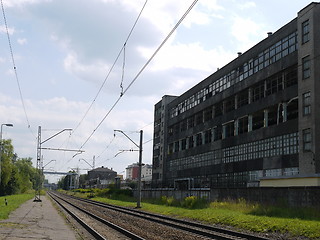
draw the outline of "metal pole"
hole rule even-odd
[[[138,195],[137,204],[137,208],[141,208],[141,181],[142,165],[142,151],[143,151],[142,147],[143,143],[142,144],[143,138],[143,130],[140,130],[140,137],[139,154],[139,165],[138,182]]]
[[[65,131],[70,131],[73,129],[64,129],[60,131],[52,136],[43,141],[41,141],[41,126],[38,126],[38,130],[37,147],[37,156],[36,169],[39,176],[38,177],[38,181],[35,192],[35,197],[34,202],[42,202],[41,198],[40,200],[41,186],[42,188],[43,170],[42,172],[43,161],[41,161],[41,149],[46,149],[41,147],[42,144],[55,137]],[[62,149],[50,149],[53,150],[60,150]],[[66,149],[62,150],[64,151],[66,151]],[[73,151],[72,149],[71,151]]]
[[[36,202],[42,202],[41,198],[40,200],[41,183],[41,147],[41,126],[38,126],[38,130],[37,147],[37,157],[36,168],[37,174],[36,179],[37,177],[36,182],[35,193],[35,197],[33,201]]]
[[[141,208],[141,181],[142,163],[142,155],[143,147],[142,149],[143,141],[143,130],[140,130],[140,145],[136,144],[130,137],[121,130],[114,130],[114,132],[120,132],[130,140],[133,144],[139,148],[139,160],[138,167],[139,165],[138,176],[138,184],[137,189],[138,193],[137,200],[137,204],[136,208]]]

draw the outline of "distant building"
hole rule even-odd
[[[117,176],[117,172],[113,171],[111,167],[111,169],[101,166],[103,167],[98,168],[88,171],[88,175],[89,185],[93,186],[106,185],[113,183],[114,183],[115,179]]]
[[[120,174],[117,175],[117,176],[121,181],[124,180],[124,175]]]
[[[267,37],[244,53],[238,53],[238,57],[203,80],[180,96],[165,96],[155,105],[154,118],[153,174],[152,180],[153,187],[168,187],[184,189],[208,187],[213,188],[230,188],[268,186],[320,186],[320,95],[316,94],[320,91],[320,4],[313,2],[297,13],[297,17],[274,33],[268,33]]]
[[[136,180],[138,179],[139,167],[138,163],[134,163],[130,165],[126,168],[126,179],[129,180]]]
[[[138,180],[139,172],[139,165],[138,163],[134,163],[130,165],[126,168],[126,179],[131,180]],[[152,177],[152,165],[148,164],[144,164],[142,167],[141,172],[141,180],[144,181],[151,181]]]
[[[151,181],[152,179],[152,165],[148,164],[146,164],[142,166],[141,175],[142,182],[143,181]]]

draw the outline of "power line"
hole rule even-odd
[[[150,139],[150,140],[144,142],[143,145],[148,143],[152,141],[154,139]]]
[[[150,123],[142,127],[141,129],[143,129],[155,123],[153,122]]]
[[[101,157],[102,154],[107,150],[114,140],[116,136],[114,134],[114,136],[106,147],[96,158],[96,160]]]
[[[123,94],[123,81],[124,77],[125,63],[125,58],[126,60],[125,55],[125,50],[126,44],[125,42],[123,49],[123,59],[122,74],[120,86],[121,90],[120,96],[124,95]]]
[[[149,0],[146,0],[140,12],[131,29],[127,37],[123,46],[120,50],[113,64],[109,70],[109,71],[98,91],[89,107],[86,111],[84,115],[78,124],[74,129],[71,134],[73,134],[76,130],[82,123],[85,118],[92,107],[97,98],[102,90],[110,75],[112,71],[122,52],[123,51],[125,51],[125,48],[128,41],[139,19],[148,1]],[[121,86],[122,88],[120,96],[121,94],[122,96],[123,89],[122,84],[122,80],[121,82]],[[123,64],[123,68],[122,72],[124,75],[124,61]],[[125,59],[125,55],[124,53],[124,57]]]
[[[7,37],[10,51],[11,55],[12,62],[15,75],[16,80],[18,87],[20,98],[23,108],[24,112],[28,127],[33,135],[35,136],[32,131],[30,127],[30,123],[28,118],[25,106],[23,97],[19,80],[17,72],[17,68],[16,66],[14,57],[13,52],[12,46],[10,38],[10,36],[8,28],[7,21],[5,13],[4,5],[3,4],[3,0],[1,0],[1,4],[4,21],[6,29]]]
[[[96,131],[101,125],[109,115],[111,112],[116,106],[120,100],[123,96],[129,89],[134,83],[138,78],[144,70],[149,64],[167,41],[185,18],[189,13],[198,1],[199,0],[195,0],[190,6],[180,19],[166,37],[152,55],[149,59],[143,66],[134,78],[123,92],[123,94],[118,97],[118,98],[107,113],[105,115],[94,130],[92,132],[79,149],[80,150],[84,147],[91,138]]]

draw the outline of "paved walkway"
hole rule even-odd
[[[11,213],[8,219],[0,221],[0,240],[19,240],[32,239],[61,240],[76,240],[76,234],[66,222],[66,221],[58,212],[52,204],[52,203],[47,196],[41,196],[42,202],[33,202],[33,199],[28,201],[20,206],[18,209]]]

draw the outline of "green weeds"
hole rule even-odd
[[[21,194],[4,196],[0,197],[0,220],[5,219],[7,219],[10,213],[19,207],[21,204],[34,197],[34,193],[30,193],[26,194]],[[6,205],[5,200],[5,198],[7,203]]]
[[[284,239],[301,236],[308,239],[320,239],[320,216],[319,209],[305,208],[291,208],[283,206],[268,206],[257,204],[248,203],[243,198],[236,201],[228,201],[207,203],[206,199],[201,199],[191,196],[179,201],[171,197],[164,196],[159,199],[153,200],[143,200],[141,204],[142,210],[181,218],[187,218],[209,224],[214,224],[232,226],[238,229],[244,229],[249,231],[270,234],[276,233],[283,234]],[[127,195],[124,199],[115,197],[120,195],[113,195],[107,191],[100,196],[96,191],[93,199],[111,204],[129,207],[136,207],[136,199],[131,197],[126,201]],[[111,195],[113,199],[106,197]],[[84,193],[82,196],[86,197]]]

